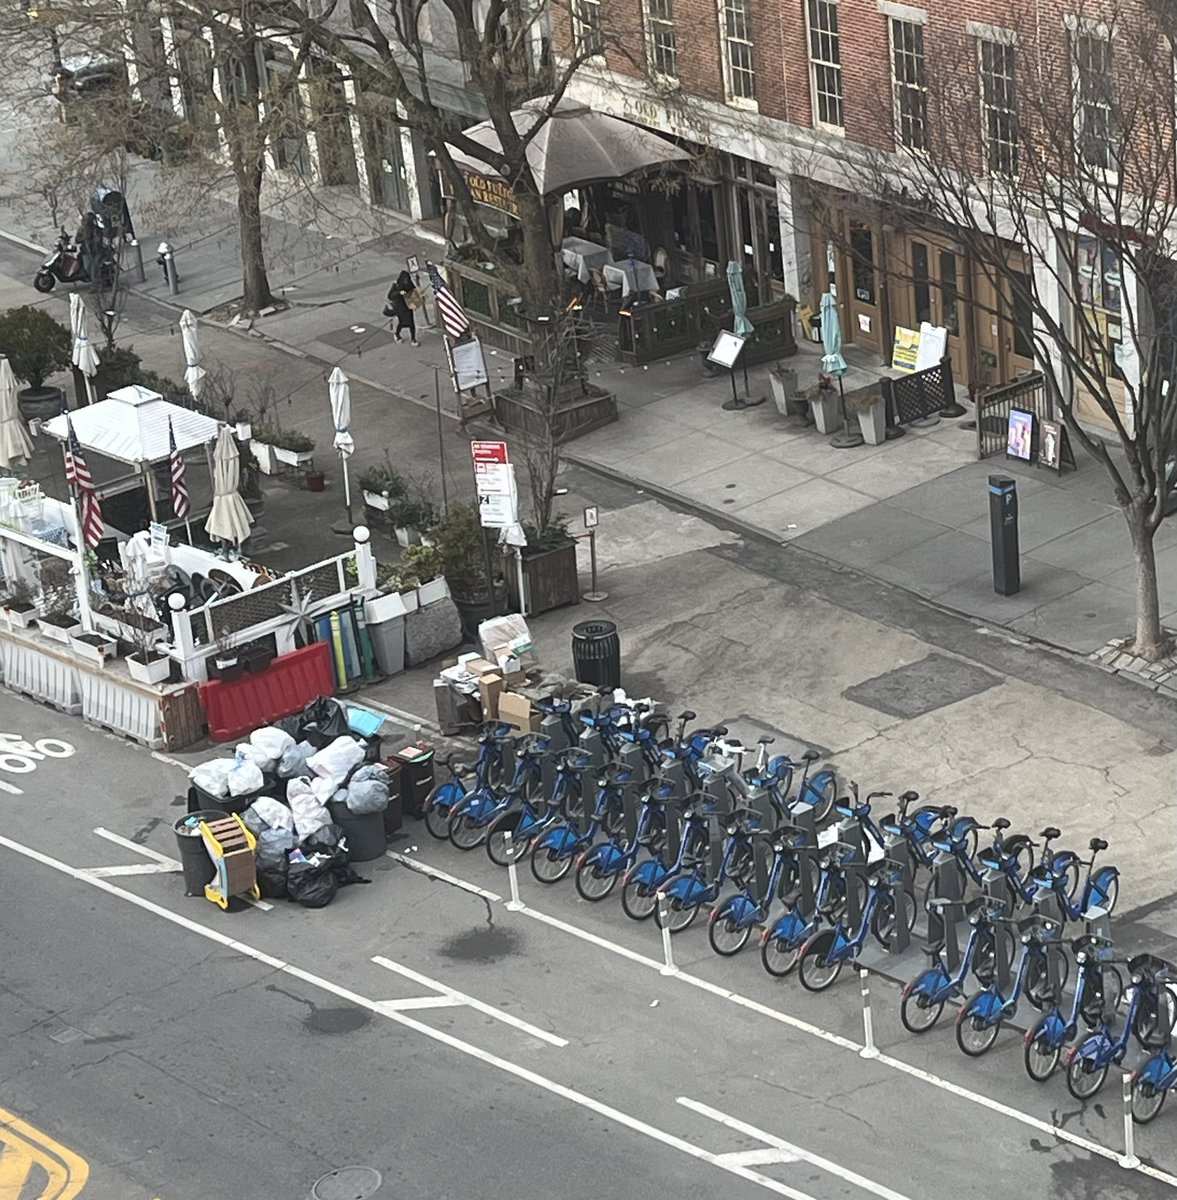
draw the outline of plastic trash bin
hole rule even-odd
[[[399,615],[376,623],[368,622],[366,626],[378,667],[385,675],[395,675],[405,671],[405,626],[404,617]]]
[[[591,621],[578,624],[572,629],[572,651],[576,680],[601,688],[617,688],[621,686],[620,642],[616,625],[607,621]]]
[[[328,804],[332,820],[342,828],[346,836],[350,858],[353,863],[372,861],[384,855],[386,848],[383,811],[361,815],[352,813],[345,801],[332,799]]]
[[[180,854],[186,897],[204,896],[204,887],[213,880],[216,874],[216,867],[205,845],[200,829],[200,822],[219,820],[226,814],[218,809],[192,812],[178,819],[173,826]]]
[[[434,751],[430,749],[424,750],[415,746],[409,746],[397,752],[396,757],[401,761],[401,790],[403,814],[419,819],[424,816],[423,805],[434,785]]]

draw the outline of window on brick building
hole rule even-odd
[[[572,11],[577,54],[585,56],[599,56],[604,54],[603,17],[601,0],[573,0]]]
[[[923,26],[919,23],[892,18],[890,24],[892,59],[892,77],[895,112],[895,136],[898,144],[909,149],[921,151],[927,149],[927,89]]]
[[[979,41],[980,57],[980,86],[986,161],[990,172],[1009,176],[1016,176],[1018,168],[1018,129],[1015,106],[1015,48],[1013,44],[983,39]]]
[[[1122,340],[1122,259],[1115,244],[1090,235],[1079,235],[1076,241],[1075,261],[1077,306],[1075,325],[1076,340],[1083,349],[1085,358],[1114,378],[1121,377],[1120,364]]]
[[[1115,170],[1114,141],[1116,134],[1113,44],[1110,38],[1093,29],[1076,31],[1073,35],[1074,74],[1076,99],[1076,132],[1080,161],[1087,166],[1103,170]]]
[[[678,75],[676,42],[672,0],[646,0],[646,20],[649,68],[651,73],[670,79],[677,79]]]
[[[755,101],[755,78],[753,62],[752,36],[749,0],[721,0],[721,30],[724,49],[724,62],[727,92],[730,99]]]
[[[839,37],[836,0],[808,0],[807,11],[808,18],[810,71],[815,120],[820,125],[838,129],[843,127],[843,103]]]

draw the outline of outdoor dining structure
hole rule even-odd
[[[579,303],[581,314],[593,323],[601,357],[642,364],[712,343],[720,330],[734,327],[727,265],[734,260],[743,276],[752,327],[744,357],[749,364],[795,353],[793,302],[775,282],[775,274],[758,270],[759,256],[747,254],[737,204],[727,204],[725,186],[702,175],[690,146],[564,97],[555,104],[547,97],[528,101],[512,115],[522,135],[542,123],[527,148],[529,166],[547,204],[553,240],[561,249],[565,304]],[[446,263],[448,281],[480,341],[521,358],[533,353],[534,335],[512,289],[466,236],[459,211],[451,198],[448,220],[453,249]],[[510,184],[477,158],[450,148],[485,222],[508,250],[521,241],[515,219],[518,211]],[[497,152],[500,140],[489,121],[464,130],[465,138]]]

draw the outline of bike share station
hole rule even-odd
[[[1110,913],[1118,896],[1118,870],[1097,859],[1108,843],[1091,838],[1088,858],[1050,846],[1062,833],[1051,826],[1035,836],[1013,833],[1003,817],[986,826],[948,806],[920,805],[915,791],[899,795],[895,814],[878,820],[871,805],[891,792],[843,795],[835,772],[818,766],[821,752],[769,756],[773,736],[760,737],[754,750],[730,737],[726,726],[687,732],[695,712],[679,713],[674,737],[669,717],[607,685],[586,702],[539,701],[539,729],[516,740],[513,785],[498,789],[476,782],[473,791],[503,792],[504,800],[483,803],[489,826],[467,809],[461,838],[455,835],[455,808],[432,834],[466,850],[486,842],[487,854],[509,873],[511,911],[521,909],[519,861],[529,856],[536,881],[552,885],[576,869],[576,889],[584,900],[601,901],[620,886],[624,914],[637,921],[652,917],[661,934],[662,974],[677,975],[672,939],[709,908],[708,938],[715,953],[732,957],[758,936],[764,969],[777,978],[797,970],[802,987],[818,993],[833,985],[847,965],[858,971],[863,1005],[863,1057],[876,1057],[870,982],[872,972],[903,987],[901,1021],[911,1034],[929,1031],[952,1000],[962,1002],[955,1028],[958,1047],[971,1058],[987,1053],[1005,1025],[1023,1034],[1025,1070],[1040,1083],[1065,1064],[1068,1090],[1080,1101],[1095,1096],[1115,1068],[1121,1073],[1125,1147],[1110,1152],[1126,1167],[1135,1167],[1134,1124],[1152,1120],[1177,1076],[1171,1045],[1177,967],[1150,954],[1115,958]],[[479,740],[485,752],[496,738],[488,729]],[[496,814],[513,819],[498,835]]]

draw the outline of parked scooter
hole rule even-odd
[[[62,227],[53,252],[46,258],[33,280],[34,287],[41,293],[50,293],[57,283],[86,283],[98,281],[107,287],[114,280],[116,260],[108,244],[101,238],[92,240],[93,251],[79,239],[71,237]]]

